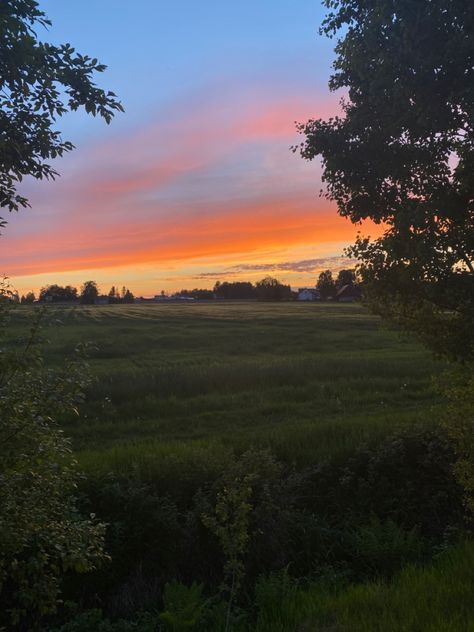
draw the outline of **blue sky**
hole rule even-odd
[[[324,12],[319,2],[300,1],[181,2],[106,0],[41,0],[40,6],[54,23],[40,38],[57,43],[69,42],[80,52],[100,59],[108,68],[97,83],[118,93],[127,111],[109,126],[82,113],[69,114],[59,123],[64,135],[76,145],[76,151],[58,163],[62,178],[54,183],[27,183],[25,188],[34,209],[11,217],[4,243],[4,268],[22,291],[54,282],[79,283],[86,278],[96,279],[103,288],[127,282],[135,293],[149,294],[186,287],[212,285],[214,279],[237,278],[257,279],[263,269],[294,286],[312,284],[324,263],[340,266],[342,249],[352,240],[356,230],[336,215],[335,207],[319,197],[320,165],[304,163],[289,147],[298,140],[293,121],[334,114],[338,112],[338,98],[327,89],[334,43],[317,35]]]

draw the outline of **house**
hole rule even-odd
[[[361,291],[359,285],[350,284],[346,284],[341,287],[337,292],[334,300],[341,302],[353,302],[359,300],[361,296]]]
[[[108,305],[109,303],[109,297],[106,295],[98,295],[94,300],[94,305]]]
[[[304,301],[310,301],[321,300],[321,296],[319,290],[315,288],[299,288],[298,293],[297,300]]]

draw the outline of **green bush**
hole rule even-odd
[[[165,625],[165,629],[174,632],[184,632],[192,630],[196,630],[198,625],[202,619],[206,603],[203,597],[203,585],[194,583],[188,587],[176,581],[165,584],[163,599],[163,606],[165,610],[160,614],[160,619]]]
[[[82,613],[69,622],[57,629],[49,632],[159,632],[159,622],[157,616],[149,613],[142,613],[132,620],[118,620],[113,622],[103,616],[102,610],[94,609]]]
[[[68,361],[62,368],[54,371],[44,368],[38,334],[41,312],[35,316],[26,335],[21,339],[9,337],[9,308],[3,302],[0,306],[0,458],[0,599],[2,606],[0,613],[0,626],[23,626],[27,629],[36,629],[44,615],[55,611],[59,600],[63,577],[68,572],[85,572],[96,568],[105,558],[103,551],[104,526],[92,518],[86,519],[78,512],[75,494],[79,477],[69,444],[56,421],[64,411],[77,409],[87,378],[81,357]],[[5,289],[0,286],[0,295],[5,295]]]

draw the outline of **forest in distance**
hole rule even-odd
[[[45,304],[49,303],[90,304],[111,304],[188,299],[186,300],[212,300],[217,299],[240,300],[266,300],[273,301],[298,299],[302,291],[307,290],[314,292],[314,296],[307,300],[337,300],[341,289],[347,286],[351,291],[351,298],[360,299],[362,288],[360,280],[357,280],[355,269],[340,269],[335,279],[330,269],[321,272],[313,289],[305,288],[295,291],[275,278],[268,276],[254,284],[248,281],[217,281],[212,289],[201,289],[183,290],[169,294],[164,291],[150,298],[136,297],[125,285],[120,288],[113,285],[107,294],[102,294],[98,285],[95,281],[85,281],[79,290],[71,285],[61,286],[57,284],[53,284],[42,287],[37,297],[32,291],[20,296],[17,292],[12,292],[7,299],[11,303],[29,304],[38,303]]]

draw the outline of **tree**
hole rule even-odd
[[[64,287],[56,284],[52,284],[41,288],[39,298],[40,302],[62,302],[77,301],[77,289],[69,285]]]
[[[339,289],[346,285],[352,285],[356,282],[356,277],[355,270],[351,269],[343,269],[339,271],[335,284],[337,289]]]
[[[109,304],[114,304],[118,302],[120,298],[116,290],[115,286],[112,286],[108,294],[108,300]]]
[[[102,550],[105,526],[79,515],[74,496],[78,475],[69,444],[58,423],[58,417],[66,412],[74,412],[82,399],[82,391],[87,383],[85,368],[80,357],[65,364],[61,371],[44,368],[38,335],[41,312],[28,324],[29,334],[19,343],[18,334],[12,339],[7,326],[10,308],[4,302],[0,307],[0,594],[2,606],[0,614],[0,629],[38,630],[41,616],[55,611],[59,598],[62,574],[69,571],[82,572],[96,568],[105,558]],[[0,294],[7,297],[11,292],[4,283],[0,285]]]
[[[58,602],[63,574],[72,570],[83,571],[95,568],[104,556],[102,551],[104,526],[80,517],[74,496],[77,475],[69,444],[57,423],[58,416],[67,411],[77,411],[78,398],[85,383],[81,368],[74,362],[68,363],[62,372],[46,369],[36,345],[37,323],[33,325],[24,347],[17,338],[9,339],[8,312],[13,293],[3,284],[0,288],[0,336],[4,336],[6,344],[0,341],[0,511],[0,629],[38,630],[43,615],[54,611]],[[28,200],[17,192],[17,187],[24,177],[55,179],[57,172],[48,162],[71,150],[73,143],[63,140],[56,127],[57,119],[66,113],[83,107],[87,113],[101,116],[108,123],[122,107],[111,92],[105,92],[93,83],[94,75],[106,68],[96,60],[79,54],[68,44],[58,46],[40,42],[35,30],[50,24],[35,0],[3,0],[0,7],[0,206],[12,211],[28,205]],[[61,295],[77,296],[75,288],[50,286],[41,290],[40,299],[59,300]],[[6,224],[0,217],[0,228]]]
[[[309,161],[321,155],[328,198],[337,203],[340,214],[355,222],[370,219],[384,227],[384,235],[374,240],[360,237],[349,252],[359,260],[365,298],[374,311],[417,333],[431,349],[456,358],[470,361],[474,356],[474,3],[463,0],[420,0],[413,2],[385,0],[324,0],[329,11],[321,29],[323,34],[340,37],[336,46],[335,71],[330,81],[331,90],[343,89],[348,96],[342,101],[343,114],[327,120],[311,120],[298,127],[306,137],[300,147],[302,156]]]
[[[191,290],[184,289],[179,292],[179,296],[192,298],[196,300],[214,300],[214,291],[207,289],[203,289],[195,288]]]
[[[251,282],[230,282],[224,281],[223,283],[219,282],[216,282],[213,292],[218,298],[239,300],[254,299],[256,298],[256,289]]]
[[[21,303],[24,304],[32,304],[35,302],[36,298],[34,292],[30,291],[25,295],[21,297]]]
[[[259,300],[287,300],[292,298],[291,289],[290,285],[285,285],[281,283],[275,278],[269,276],[256,283],[256,292]]]
[[[82,286],[81,290],[80,299],[81,304],[93,304],[99,295],[99,290],[96,281],[86,281]]]
[[[336,290],[336,286],[332,276],[332,272],[329,270],[325,270],[320,273],[316,286],[320,293],[322,299],[326,300],[335,296]]]
[[[0,29],[2,53],[0,57],[0,206],[12,211],[28,205],[28,200],[17,192],[17,185],[26,175],[39,179],[54,179],[58,174],[48,162],[73,149],[72,142],[63,140],[56,126],[57,119],[66,113],[83,107],[87,113],[101,116],[108,124],[116,112],[124,110],[113,93],[105,91],[97,87],[93,81],[95,74],[103,72],[107,68],[96,59],[77,53],[70,43],[58,46],[39,41],[36,29],[49,26],[50,22],[39,8],[37,0],[3,0],[0,9]],[[6,225],[4,219],[0,218],[0,227]]]
[[[132,292],[127,288],[122,298],[122,302],[126,304],[130,304],[134,303],[134,296]]]

